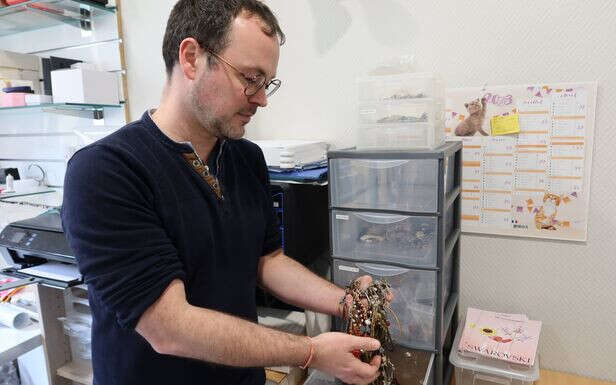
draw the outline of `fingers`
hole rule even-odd
[[[360,289],[364,290],[369,287],[372,283],[372,277],[368,275],[364,275],[356,279],[360,284]]]
[[[370,351],[378,350],[381,346],[379,341],[376,339],[368,337],[354,337],[352,341],[351,350],[358,350],[356,349]]]
[[[393,301],[394,297],[394,295],[392,291],[390,290],[388,290],[386,296],[386,301],[390,303]]]
[[[373,357],[370,363],[370,366],[374,366],[377,368],[379,368],[381,364],[381,356],[379,355],[377,355]]]
[[[380,355],[373,358],[370,364],[361,362],[357,366],[355,372],[356,377],[353,383],[358,384],[370,384],[378,378],[380,374],[379,370],[380,362]],[[378,361],[378,365],[374,365],[372,364]]]

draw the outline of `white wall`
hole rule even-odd
[[[523,313],[543,321],[540,352],[542,367],[571,372],[616,381],[616,271],[614,230],[616,226],[616,182],[613,165],[616,161],[616,113],[616,3],[607,0],[517,1],[441,0],[437,1],[369,0],[268,0],[287,34],[288,42],[282,49],[278,74],[284,85],[248,129],[248,138],[296,138],[329,140],[339,145],[353,145],[356,123],[354,79],[370,70],[379,62],[401,54],[415,54],[416,70],[440,72],[450,87],[599,80],[590,208],[589,236],[586,244],[486,236],[464,235],[462,244],[461,305]],[[132,0],[124,5],[125,36],[129,71],[129,94],[134,119],[147,107],[158,104],[164,78],[160,47],[166,19],[173,0],[159,0],[155,7],[151,0]]]

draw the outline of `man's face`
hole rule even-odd
[[[207,54],[203,52],[197,76],[191,87],[189,96],[192,111],[199,122],[211,135],[221,138],[240,139],[246,131],[244,127],[255,113],[258,107],[264,107],[268,104],[263,87],[254,96],[246,96],[244,91],[247,84],[242,75],[219,59],[214,58],[216,64],[210,68],[207,64]],[[245,75],[252,76],[259,74],[263,74],[268,82],[275,77],[279,55],[279,45],[277,37],[268,37],[262,30],[262,22],[259,18],[240,15],[232,23],[230,34],[230,44],[219,55]]]

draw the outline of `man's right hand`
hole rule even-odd
[[[314,356],[310,367],[323,371],[338,378],[346,383],[363,385],[369,384],[378,378],[381,359],[380,355],[375,356],[369,364],[363,362],[354,356],[353,351],[360,350],[372,351],[380,349],[380,342],[374,338],[353,336],[348,334],[335,332],[324,333],[312,338],[314,345]]]

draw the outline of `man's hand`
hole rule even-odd
[[[360,284],[360,290],[364,290],[371,285],[373,280],[370,275],[365,275],[356,279]],[[344,299],[343,316],[348,316],[348,310],[353,300],[352,296],[349,294],[347,294]],[[389,290],[386,296],[386,299],[389,305],[393,301],[394,297],[393,293]]]
[[[346,383],[363,385],[369,384],[377,379],[380,374],[379,369],[381,363],[381,359],[380,355],[375,356],[369,364],[361,361],[353,355],[353,351],[358,350],[374,351],[380,349],[380,344],[378,340],[367,337],[359,337],[341,333],[332,332],[330,333],[324,333],[312,338],[315,348],[311,367],[320,370],[336,377]]]

